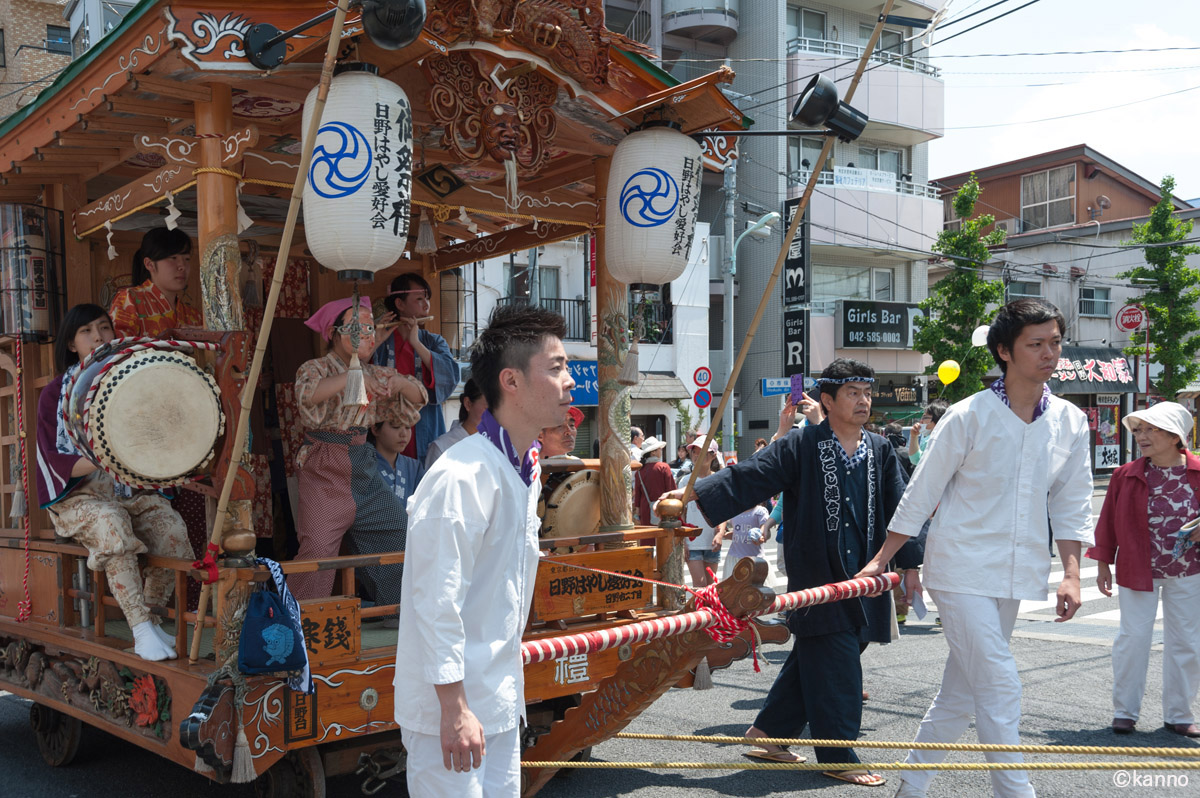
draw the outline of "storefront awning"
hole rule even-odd
[[[1194,381],[1188,383],[1183,389],[1178,392],[1176,398],[1179,399],[1194,399],[1200,396],[1200,381]]]
[[[1063,346],[1057,369],[1048,383],[1051,390],[1057,394],[1136,393],[1136,381],[1128,361],[1120,350],[1109,348]]]

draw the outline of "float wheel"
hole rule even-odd
[[[315,746],[290,751],[281,759],[253,782],[256,798],[325,798],[326,790],[324,768],[319,754]]]
[[[37,703],[32,703],[30,710],[30,721],[39,752],[46,763],[54,768],[68,765],[76,758],[82,738],[82,722],[78,719]]]

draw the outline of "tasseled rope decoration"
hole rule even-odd
[[[510,211],[514,211],[520,206],[520,198],[518,185],[517,164],[515,158],[508,158],[504,162],[506,193],[506,204]]]
[[[621,368],[617,380],[620,385],[633,387],[637,385],[639,378],[639,360],[638,345],[644,330],[644,318],[640,310],[635,310],[630,330],[631,344]]]

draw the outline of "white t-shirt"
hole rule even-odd
[[[689,550],[694,550],[708,551],[712,550],[712,546],[715,535],[715,528],[709,525],[701,512],[693,505],[687,513],[687,522],[700,528],[702,532],[694,539],[688,541]],[[685,475],[684,482],[680,483],[680,488],[685,488],[695,472]]]

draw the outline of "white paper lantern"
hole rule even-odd
[[[605,261],[610,275],[620,282],[662,284],[679,277],[685,269],[690,255],[697,215],[703,166],[700,143],[665,124],[632,133],[618,145],[613,155],[609,178],[605,223]]]
[[[412,112],[407,96],[398,85],[378,76],[375,66],[357,63],[341,65],[333,78],[319,128],[303,196],[304,227],[309,250],[321,264],[339,273],[341,279],[372,279],[374,273],[395,264],[407,247],[412,181]],[[316,87],[308,94],[303,113],[303,130],[307,131],[316,96]]]

